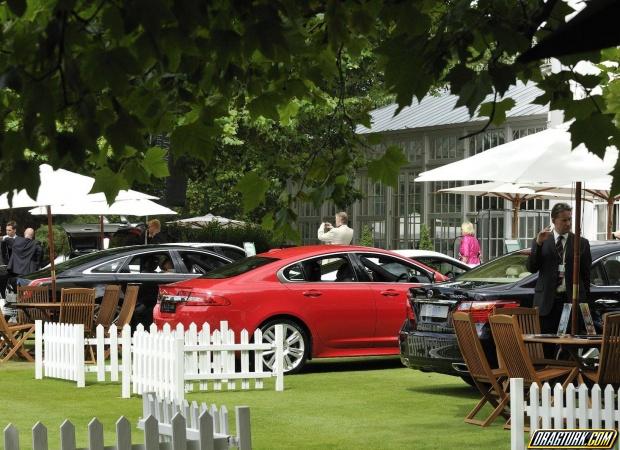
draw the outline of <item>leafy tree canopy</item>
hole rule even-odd
[[[261,206],[263,225],[287,232],[295,218],[292,206],[298,200],[319,203],[343,196],[356,163],[356,150],[367,145],[354,134],[355,124],[370,125],[368,113],[374,102],[351,102],[351,73],[366,57],[401,108],[445,84],[472,113],[480,106],[492,124],[500,123],[511,104],[498,99],[517,79],[535,81],[545,93],[536,101],[564,111],[566,119],[575,119],[571,129],[574,146],[583,141],[592,152],[602,155],[606,146],[619,143],[617,121],[620,114],[620,91],[616,66],[602,65],[599,75],[581,75],[573,70],[575,63],[584,57],[599,64],[601,53],[561,58],[565,70],[551,74],[537,63],[519,64],[514,59],[563,22],[570,8],[560,0],[422,0],[414,2],[391,0],[256,0],[252,2],[221,0],[202,2],[194,0],[9,0],[0,3],[0,192],[22,186],[34,192],[39,162],[92,174],[110,199],[117,190],[167,176],[164,150],[148,145],[147,135],[169,134],[174,157],[197,159],[207,167],[218,163],[218,145],[241,120],[249,121],[254,131],[267,122],[273,134],[293,123],[298,133],[313,122],[302,117],[311,107],[329,111],[319,140],[312,131],[296,137],[300,150],[295,157],[292,146],[283,152],[274,136],[272,147],[260,146],[261,167],[237,167],[243,172],[233,189],[241,194],[246,212]],[[400,150],[392,147],[374,161],[367,161],[370,176],[391,184],[404,157]],[[574,101],[570,81],[582,87],[588,97]],[[605,52],[605,60],[620,61],[618,48]],[[481,106],[486,95],[495,92],[497,103]],[[290,194],[281,183],[283,173],[295,187]],[[373,85],[357,80],[355,95]],[[275,181],[280,194],[269,204]],[[616,176],[613,188],[617,193],[620,176]]]

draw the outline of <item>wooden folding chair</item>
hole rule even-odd
[[[121,332],[123,327],[127,324],[130,324],[135,308],[138,296],[139,289],[139,285],[133,284],[127,286],[122,306],[116,322],[117,328],[119,333]]]
[[[610,384],[617,388],[620,384],[620,314],[614,313],[608,313],[604,315],[603,340],[600,353],[598,371],[583,370],[582,374],[589,379],[603,387],[605,385]]]
[[[25,324],[11,325],[7,322],[2,313],[0,313],[0,363],[4,362],[16,355],[21,356],[32,363],[35,359],[28,353],[24,347],[25,341],[33,334],[35,329],[33,324]]]
[[[536,369],[525,346],[523,339],[523,334],[516,316],[500,315],[496,314],[490,316],[489,319],[493,336],[501,361],[501,365],[506,371],[507,375],[511,378],[523,378],[526,386],[536,383],[541,387],[545,381],[561,378],[565,378],[562,387],[566,387],[572,379],[571,375],[575,367],[548,365],[540,369]]]
[[[538,308],[515,307],[513,308],[496,308],[493,314],[503,315],[507,315],[516,317],[520,328],[524,334],[541,334]],[[558,365],[570,367],[576,367],[577,363],[574,361],[551,359],[544,358],[543,343],[533,342],[524,342],[526,349],[534,365]]]
[[[93,322],[95,299],[95,289],[83,288],[64,288],[61,290],[60,323],[83,324],[85,334],[91,334],[93,327]]]
[[[18,286],[17,291],[16,302],[29,303],[50,303],[50,288],[46,286]],[[22,310],[18,310],[18,323],[24,324],[28,323],[32,323],[37,320],[47,321],[51,320],[49,316],[45,311],[30,309],[27,312]]]
[[[98,325],[102,325],[107,330],[112,323],[115,316],[121,293],[120,285],[106,285],[103,298],[94,324],[94,329],[96,329]]]
[[[472,379],[482,395],[480,400],[464,419],[465,422],[485,427],[489,425],[500,415],[507,419],[511,416],[507,406],[510,399],[505,390],[506,372],[502,369],[491,369],[488,360],[478,337],[475,324],[470,314],[463,312],[455,312],[452,317],[454,327],[459,347]],[[490,403],[494,408],[484,421],[475,418],[486,403]]]

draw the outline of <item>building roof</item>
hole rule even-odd
[[[458,99],[457,95],[447,94],[437,95],[428,95],[419,102],[414,98],[411,106],[403,108],[398,115],[394,116],[398,104],[393,104],[371,111],[371,121],[372,125],[370,129],[359,124],[355,132],[361,134],[412,129],[445,125],[484,121],[486,118],[476,114],[471,118],[466,106],[455,108]],[[507,112],[506,117],[510,118],[545,114],[549,112],[548,104],[544,106],[530,103],[544,92],[533,83],[524,84],[520,82],[510,87],[502,98],[513,98],[517,104]],[[493,100],[493,95],[491,94],[485,98],[485,102]]]

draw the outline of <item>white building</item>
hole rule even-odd
[[[480,130],[488,119],[484,117],[470,117],[466,107],[455,108],[457,97],[447,93],[435,96],[428,96],[406,108],[394,117],[397,106],[394,104],[372,111],[372,128],[358,127],[358,134],[376,133],[382,135],[382,143],[377,148],[378,153],[390,145],[398,145],[404,150],[409,162],[400,172],[398,187],[394,188],[371,181],[365,172],[360,172],[356,181],[365,198],[349,207],[350,224],[355,230],[354,242],[358,241],[364,224],[373,230],[375,246],[391,249],[416,247],[422,223],[428,226],[437,251],[452,254],[456,237],[460,235],[460,224],[466,219],[474,223],[482,246],[484,260],[504,254],[504,239],[511,238],[511,205],[504,199],[436,193],[439,189],[472,183],[448,182],[413,183],[419,173],[481,152],[495,146],[545,129],[551,121],[548,107],[531,103],[543,92],[532,83],[511,86],[505,96],[515,99],[515,105],[507,114],[507,120],[500,128],[492,128],[468,138],[463,137]],[[519,228],[519,239],[521,246],[529,246],[536,233],[550,222],[550,200],[532,200],[522,205]],[[304,244],[317,242],[316,233],[319,223],[335,213],[334,205],[325,205],[319,210],[306,203],[298,209],[299,217],[298,221]],[[590,239],[604,239],[605,205],[599,208],[587,203],[584,213],[584,235]]]

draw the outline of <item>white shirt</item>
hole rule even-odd
[[[562,237],[563,235],[562,244],[563,249],[565,248],[567,240],[569,233],[566,233],[561,235]],[[554,244],[557,245],[557,240],[560,235],[555,229],[553,230],[554,240]]]
[[[323,242],[327,244],[335,244],[348,245],[351,243],[353,235],[353,229],[349,228],[346,224],[339,225],[341,226],[331,228],[329,231],[325,232],[323,222],[318,229],[318,239]]]

